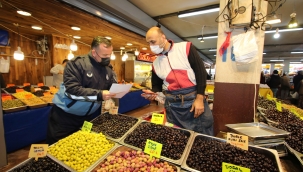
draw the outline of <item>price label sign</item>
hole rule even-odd
[[[214,93],[214,90],[212,89],[208,89],[208,91],[206,92],[210,93]]]
[[[47,91],[43,93],[44,96],[48,96],[51,95],[49,91]]]
[[[4,96],[0,98],[3,100],[1,101],[12,100],[12,97],[10,96]]]
[[[250,172],[250,169],[248,168],[243,167],[228,163],[222,162],[222,172]]]
[[[227,143],[231,143],[230,144],[240,148],[244,150],[248,150],[248,136],[241,135],[232,133],[227,133]]]
[[[50,87],[49,87],[51,91],[55,90],[56,88],[52,86]]]
[[[16,85],[14,84],[7,84],[6,88],[7,87],[11,87]]]
[[[276,109],[281,112],[282,112],[282,107],[281,102],[276,102]]]
[[[151,140],[147,139],[145,147],[144,152],[150,155],[150,158],[154,157],[152,156],[159,158],[160,158],[162,149],[162,144]]]
[[[93,125],[92,123],[86,121],[85,120],[81,130],[83,131],[90,132]]]
[[[39,86],[37,87],[45,86],[43,85],[45,84],[41,83],[36,84]]]
[[[28,157],[30,158],[33,157],[36,159],[34,160],[38,160],[39,157],[45,157],[47,153],[48,145],[49,144],[32,144],[30,149]]]
[[[33,97],[32,94],[26,94],[25,97],[25,99],[29,99]]]
[[[23,86],[30,86],[30,83],[23,83]]]
[[[24,89],[16,89],[16,93],[20,92],[24,92]]]
[[[154,113],[152,114],[151,123],[160,124],[162,125],[164,121],[164,114],[160,114]]]

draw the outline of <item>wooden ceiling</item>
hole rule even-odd
[[[91,44],[92,39],[96,36],[108,36],[112,38],[112,42],[115,50],[120,50],[120,47],[125,47],[127,51],[133,51],[137,49],[142,51],[142,47],[148,47],[144,37],[133,32],[120,27],[94,16],[61,2],[54,0],[0,0],[1,5],[0,12],[1,12],[0,19],[0,28],[6,30],[12,30],[17,32],[18,30],[15,24],[19,24],[19,30],[21,35],[55,35],[72,38],[73,35],[81,36],[81,39],[77,40],[88,46]],[[17,8],[31,13],[31,16],[23,16],[17,13]],[[42,31],[35,30],[30,27],[33,25],[39,25],[43,27]],[[71,29],[71,26],[77,26],[81,28],[80,32]],[[127,46],[126,43],[132,43],[132,46]]]

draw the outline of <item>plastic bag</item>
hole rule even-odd
[[[298,92],[295,92],[290,96],[294,99],[299,99],[299,95]]]
[[[3,57],[1,57],[0,62],[0,73],[9,73],[10,62],[10,58],[8,56],[6,61]]]
[[[247,31],[246,33],[239,34],[232,37],[233,45],[234,48],[233,51],[237,65],[246,64],[252,63],[258,59],[258,46],[256,42],[255,35],[255,33],[252,29],[251,31]]]

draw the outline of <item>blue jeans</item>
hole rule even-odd
[[[276,93],[277,95],[278,88],[271,88],[271,89],[273,93],[273,95],[276,99]]]

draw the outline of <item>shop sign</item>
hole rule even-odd
[[[141,53],[143,52],[139,53],[139,54],[136,58],[137,62],[138,61],[153,62],[156,58],[156,55],[151,54],[147,53]]]
[[[248,150],[248,136],[241,135],[232,133],[227,133],[227,143],[231,143],[230,144],[240,148],[244,150]]]

